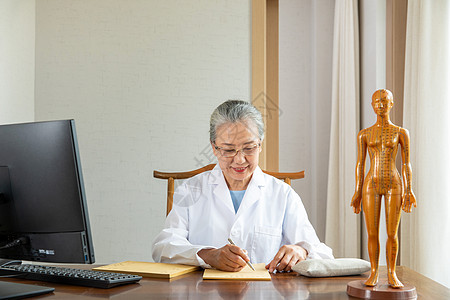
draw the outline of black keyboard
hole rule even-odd
[[[138,282],[143,277],[136,275],[132,275],[128,274],[107,272],[68,268],[28,264],[24,264],[20,265],[9,265],[1,267],[0,270],[3,270],[3,273],[7,272],[12,276],[31,280],[35,280],[53,282],[65,284],[86,286],[100,288],[110,288],[119,285]]]

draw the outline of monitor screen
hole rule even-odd
[[[91,263],[95,262],[80,160],[77,142],[74,120],[54,121],[4,125],[0,125],[0,258],[7,259],[64,263]]]

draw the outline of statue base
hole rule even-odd
[[[415,287],[413,286],[406,285],[402,288],[392,288],[387,281],[385,282],[379,282],[376,286],[372,287],[367,286],[364,284],[365,280],[356,280],[348,283],[347,286],[347,294],[354,297],[366,299],[381,299],[385,300],[396,299],[417,299],[417,293]]]

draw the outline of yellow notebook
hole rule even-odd
[[[255,271],[252,270],[249,266],[245,266],[241,271],[237,272],[230,272],[222,271],[214,269],[205,269],[203,276],[203,279],[212,279],[235,280],[271,280],[271,277],[267,269],[265,269],[265,263],[260,263],[258,264],[253,264]]]
[[[144,277],[165,278],[169,279],[178,276],[201,269],[199,267],[195,266],[175,264],[147,262],[127,261],[123,262],[117,263],[99,267],[94,268],[93,270],[123,273],[139,275]]]

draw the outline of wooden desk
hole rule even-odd
[[[202,271],[197,271],[171,280],[143,278],[139,283],[121,286],[110,289],[100,289],[25,280],[14,278],[1,278],[0,280],[54,287],[56,292],[38,297],[40,299],[48,298],[59,299],[72,299],[76,296],[88,299],[110,298],[131,300],[138,299],[260,299],[357,299],[346,295],[346,286],[349,281],[366,278],[368,273],[358,276],[323,278],[307,278],[294,273],[278,274],[272,275],[272,281],[234,281],[202,280]],[[419,299],[450,299],[450,289],[414,271],[405,267],[397,267],[397,275],[402,282],[406,282],[416,287]],[[385,276],[386,268],[381,267],[380,280],[387,281]]]

